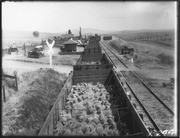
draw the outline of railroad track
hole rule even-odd
[[[118,72],[125,78],[126,82],[126,83],[130,90],[131,91],[138,102],[142,107],[145,113],[146,114],[156,130],[159,132],[161,130],[168,130],[173,129],[174,112],[158,97],[154,94],[148,86],[142,81],[140,77],[129,68],[114,52],[113,50],[109,48],[107,44],[101,41],[100,44],[102,48],[111,61],[115,68],[123,68],[121,72]]]
[[[105,47],[102,47],[105,52],[108,56],[109,58],[110,56],[110,59],[113,65],[117,68],[121,68],[121,70],[128,70],[129,69],[127,65],[119,59],[119,57],[107,46],[106,45],[107,44],[103,43],[102,41],[99,43],[104,45],[106,46]],[[118,63],[121,62],[121,64]]]

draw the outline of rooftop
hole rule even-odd
[[[65,34],[60,37],[65,38],[71,38],[75,36],[72,34]]]

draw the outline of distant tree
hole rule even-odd
[[[68,34],[72,34],[71,30],[69,28],[68,33]]]
[[[85,33],[85,41],[87,41],[87,38]]]
[[[39,32],[38,31],[34,31],[33,34],[36,38],[37,37],[39,36]]]

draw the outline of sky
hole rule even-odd
[[[93,28],[103,30],[117,31],[128,30],[151,29],[174,29],[176,21],[175,20],[176,16],[175,13],[176,7],[175,2],[165,1],[155,2],[116,2],[82,2],[77,2],[2,2],[2,29],[5,30],[31,31],[50,32],[58,33],[67,31],[69,29],[79,29],[79,27],[84,28]]]

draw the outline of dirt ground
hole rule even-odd
[[[18,53],[14,52],[11,53],[11,55],[5,54],[3,57],[3,61],[5,60],[20,61],[27,62],[31,63],[30,62],[42,64],[49,64],[49,55],[47,54],[48,48],[46,47],[44,48],[46,49],[41,52],[44,53],[44,56],[40,58],[31,58],[27,57],[28,52],[33,48],[28,48],[26,51],[26,56],[24,56],[24,51],[21,49],[20,48]],[[80,56],[81,55],[59,55],[60,49],[58,48],[53,48],[53,65],[71,65],[69,66],[75,65]],[[76,49],[80,50],[78,51],[83,51],[83,49],[81,47]]]
[[[4,72],[7,72],[7,74],[12,74],[15,69],[19,75],[23,73],[23,72],[27,72],[36,70],[40,68],[49,68],[49,64],[39,64],[31,62],[30,63],[26,62],[18,61],[4,60],[6,61],[3,61],[2,67]],[[53,65],[53,69],[61,73],[65,73],[69,74],[69,71],[70,73],[73,69],[73,67],[72,66],[62,65]]]
[[[49,68],[49,56],[47,55],[43,56],[45,57],[37,58],[29,58],[24,56],[22,52],[20,52],[17,54],[16,52],[12,52],[11,55],[4,55],[2,59],[2,65],[3,71],[9,73],[7,74],[12,74],[12,73],[15,69],[19,75],[20,74],[23,72],[25,72],[35,70],[41,68]],[[59,72],[64,73],[68,73],[73,70],[72,65],[77,61],[79,57],[79,55],[70,55],[72,56],[66,55],[62,56],[55,53],[53,57],[53,69]],[[67,65],[64,65],[66,61],[69,61],[69,65],[67,62]]]

